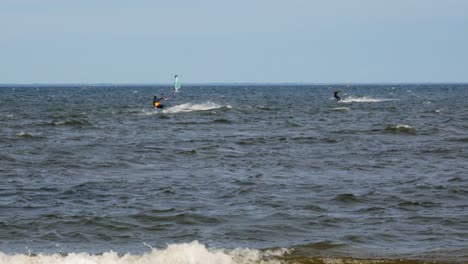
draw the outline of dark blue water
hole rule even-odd
[[[83,252],[73,260],[70,255],[59,255],[59,261],[75,263],[90,258],[99,263],[117,258],[126,263],[122,256],[104,252],[131,253],[133,262],[172,263],[313,263],[344,262],[352,258],[380,260],[391,259],[468,262],[468,85],[354,85],[350,86],[246,85],[211,85],[187,86],[164,102],[165,110],[151,110],[152,96],[170,93],[170,87],[130,86],[5,86],[0,89],[0,249],[6,263],[23,263],[28,254],[46,253],[34,258],[48,264],[55,253]],[[338,103],[332,98],[335,89],[341,90],[342,101]],[[195,262],[176,259],[185,254]]]

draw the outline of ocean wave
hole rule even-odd
[[[312,250],[328,250],[337,248],[345,246],[344,244],[339,244],[333,243],[329,241],[321,241],[319,242],[311,243],[303,245],[295,246],[294,249],[294,254],[296,255],[301,252],[305,252],[303,253],[305,254],[309,253]]]
[[[448,259],[442,259],[428,256],[423,259],[410,258],[406,259],[401,257],[391,258],[386,257],[380,258],[365,258],[346,256],[338,256],[334,254],[331,256],[324,256],[324,251],[333,251],[346,245],[341,244],[335,244],[328,242],[319,242],[288,249],[284,248],[278,248],[262,250],[243,248],[237,248],[232,250],[226,249],[209,248],[196,241],[190,243],[170,244],[164,249],[156,249],[143,242],[144,245],[151,249],[148,253],[134,254],[128,253],[124,254],[112,251],[104,252],[100,254],[92,254],[84,252],[80,253],[60,253],[46,254],[42,253],[36,254],[29,252],[26,254],[6,254],[0,251],[0,263],[5,264],[25,264],[29,263],[42,264],[72,264],[79,263],[106,264],[110,263],[129,264],[144,264],[148,263],[157,264],[273,264],[296,264],[300,263],[317,264],[329,264],[333,263],[348,264],[406,264],[441,263],[458,262],[462,263],[460,258]]]
[[[166,264],[233,264],[262,263],[266,264],[270,263],[275,264],[285,263],[279,259],[288,251],[285,249],[263,250],[247,249],[237,249],[231,250],[206,248],[206,246],[196,241],[190,243],[172,244],[168,245],[166,249],[155,249],[145,243],[145,245],[151,248],[150,252],[139,255],[129,254],[121,254],[111,251],[100,254],[79,253],[57,254],[22,254],[8,255],[0,252],[0,263],[9,264],[35,263],[39,264],[80,263],[106,264],[104,263],[137,264],[141,263]]]
[[[360,200],[356,195],[348,193],[343,193],[345,194],[340,194],[336,195],[333,199],[333,201],[336,201],[348,203],[360,202]]]
[[[427,201],[421,201],[423,202],[417,201],[405,201],[398,204],[399,207],[433,207],[437,206],[437,204]]]
[[[30,138],[34,137],[33,134],[22,131],[16,134],[19,138],[20,137]]]
[[[28,139],[39,139],[44,138],[43,136],[27,132],[21,131],[20,132],[16,134],[16,136],[21,138]]]
[[[16,159],[12,157],[5,155],[0,154],[0,160],[9,161],[16,161]]]
[[[414,134],[416,133],[416,129],[408,125],[403,124],[400,124],[396,125],[390,125],[385,128],[385,131],[387,131],[395,133],[399,133]]]
[[[376,103],[381,102],[394,101],[395,99],[376,98],[366,97],[367,96],[361,97],[357,97],[349,96],[338,102],[343,103],[351,103],[355,102],[360,103]]]
[[[351,110],[349,107],[334,107],[336,108],[332,108],[332,110],[337,111],[343,111],[347,112]]]
[[[230,120],[222,118],[218,119],[216,119],[212,121],[212,123],[223,124],[230,124],[234,123]]]
[[[226,108],[230,109],[231,107],[230,105],[224,106],[211,102],[207,102],[205,103],[197,104],[187,103],[167,108],[162,111],[164,113],[176,113],[189,112],[200,111],[204,111],[222,108]]]
[[[445,139],[448,141],[459,142],[468,143],[468,137],[460,137],[458,138],[453,138]]]
[[[179,113],[183,113],[201,111],[205,111],[217,109],[222,109],[224,108],[229,109],[233,108],[229,105],[224,106],[211,102],[208,102],[199,104],[186,103],[166,108],[161,110],[157,109],[142,109],[141,112],[138,112],[137,115],[141,115],[145,116],[152,115],[157,115],[161,113],[170,114]],[[166,115],[162,115],[159,117],[164,118],[165,116]]]

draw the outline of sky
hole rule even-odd
[[[15,84],[45,83],[52,84],[74,83],[159,84],[172,82],[173,74],[178,74],[182,83],[414,83],[468,83],[468,0],[174,0],[168,1],[154,0],[0,0],[0,84]]]

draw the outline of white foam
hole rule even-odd
[[[174,244],[168,245],[166,249],[152,249],[150,252],[139,255],[134,255],[130,254],[120,255],[112,251],[104,253],[100,255],[94,255],[86,253],[71,253],[66,255],[54,254],[47,255],[43,254],[34,255],[24,254],[8,255],[0,252],[0,263],[5,264],[21,264],[25,263],[44,264],[109,264],[117,263],[122,264],[194,264],[248,264],[246,263],[278,264],[282,262],[277,258],[283,256],[288,250],[282,249],[263,251],[248,249],[225,250],[221,249],[210,249],[196,241],[190,243]]]
[[[408,125],[403,124],[400,124],[393,126],[394,128],[399,129],[411,129],[412,127]]]
[[[396,132],[400,132],[414,134],[416,131],[413,127],[405,124],[396,124],[398,125],[394,125],[388,126],[384,129],[386,130]]]
[[[339,111],[348,111],[352,110],[348,107],[335,107],[337,108],[332,108],[332,110]]]
[[[33,134],[27,132],[21,131],[20,132],[16,134],[16,136],[23,137],[33,137]]]
[[[373,98],[369,97],[356,97],[350,96],[345,98],[338,102],[345,103],[354,103],[352,102],[365,103],[369,102],[371,103],[380,102],[393,101],[394,99]]]
[[[204,111],[222,108],[223,106],[217,104],[212,102],[207,102],[205,103],[197,104],[187,103],[179,105],[174,106],[163,110],[163,113],[176,113],[187,112],[200,111]],[[228,104],[226,108],[231,108]]]
[[[205,102],[207,103],[197,104],[187,103],[174,106],[163,109],[142,109],[140,113],[136,114],[146,116],[151,115],[155,115],[161,113],[170,113],[168,114],[179,113],[189,112],[200,111],[204,111],[222,108],[226,108],[230,109],[233,108],[229,105],[224,106],[211,102]]]

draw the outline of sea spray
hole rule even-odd
[[[121,254],[111,251],[96,255],[87,253],[49,254],[22,254],[8,255],[0,252],[0,264],[21,264],[25,263],[44,264],[106,264],[116,263],[123,264],[220,264],[246,264],[250,263],[267,264],[277,264],[281,263],[278,258],[284,255],[287,251],[283,249],[261,251],[250,249],[235,249],[230,251],[221,249],[211,249],[196,241],[190,243],[170,244],[164,249],[152,249],[151,251],[140,255],[128,254]]]

